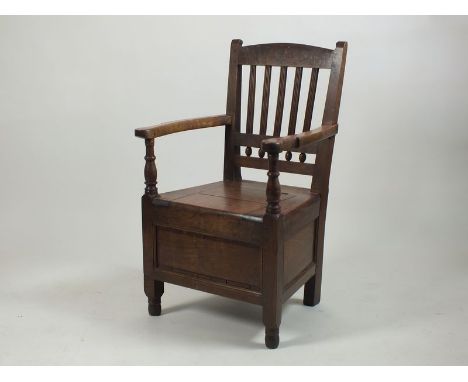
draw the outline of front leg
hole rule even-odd
[[[146,150],[144,174],[145,178],[145,194],[142,198],[142,217],[143,239],[143,265],[145,277],[144,280],[144,291],[148,298],[148,311],[151,316],[159,316],[161,313],[161,298],[164,292],[164,282],[152,279],[151,275],[154,267],[154,255],[155,251],[154,244],[154,228],[151,215],[152,208],[152,201],[159,196],[157,188],[157,171],[155,162],[154,145],[154,139],[145,139]]]
[[[278,179],[279,173],[277,169],[278,153],[269,153],[269,167],[267,188],[266,193],[268,202],[263,221],[264,226],[263,265],[263,283],[262,287],[263,293],[263,320],[265,327],[265,344],[268,348],[273,349],[277,348],[279,344],[279,329],[281,321],[283,289],[283,253],[284,249],[283,240],[283,220],[281,214],[280,199],[281,193],[280,184]]]
[[[162,281],[154,280],[145,281],[145,292],[148,297],[148,313],[152,316],[161,316],[161,298],[164,292],[164,284]]]
[[[265,327],[265,344],[268,348],[273,349],[277,348],[279,344],[279,329],[281,322],[282,309],[283,275],[283,250],[282,227],[282,220],[280,216],[265,215],[264,219],[265,235],[265,244],[263,250],[263,287],[263,320]]]

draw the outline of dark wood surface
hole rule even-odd
[[[259,65],[282,66],[330,69],[333,61],[333,56],[334,50],[300,44],[282,43],[275,43],[273,44],[263,44],[247,46],[243,48],[240,52],[238,60],[240,65]]]
[[[170,134],[197,129],[220,126],[226,125],[230,125],[231,121],[231,117],[228,115],[217,115],[205,117],[197,118],[175,121],[164,123],[158,125],[142,128],[135,129],[135,136],[150,139],[155,138]]]
[[[337,134],[338,130],[338,126],[335,124],[329,125],[322,126],[316,129],[298,134],[285,136],[285,137],[265,139],[262,143],[262,149],[267,152],[273,152],[278,153],[287,150],[296,149],[298,151],[302,151],[304,146],[305,147],[311,144],[316,144]]]
[[[226,280],[241,287],[248,289],[260,290],[262,265],[260,247],[242,243],[172,228],[158,227],[156,231],[156,240],[158,244],[157,256],[155,260],[155,266],[162,270],[167,269],[178,272],[192,274],[198,274],[204,276]]]
[[[135,130],[135,135],[145,139],[146,150],[144,175],[146,187],[142,202],[144,290],[148,298],[149,315],[161,315],[161,300],[166,282],[252,303],[262,305],[265,330],[265,343],[268,348],[278,347],[283,302],[304,285],[304,305],[314,306],[320,301],[328,189],[334,142],[338,129],[338,119],[347,50],[346,42],[338,42],[334,50],[299,44],[266,44],[243,46],[242,40],[232,40],[230,55],[226,113],[209,117],[170,122]],[[225,126],[224,172],[222,181],[159,194],[157,184],[156,156],[154,150],[154,139],[168,134],[216,126]],[[319,73],[322,69],[330,72],[321,127],[311,130]],[[312,183],[309,189],[279,184],[281,171],[311,176]],[[240,173],[243,167],[266,169],[265,182],[244,181]],[[247,100],[242,100],[242,66],[249,66]],[[288,86],[292,88],[289,115],[283,116]],[[246,103],[245,132],[241,132],[241,103]],[[303,121],[298,121],[300,99],[306,97]],[[274,135],[267,135],[269,114],[274,112],[271,130]],[[272,69],[279,70],[278,84],[272,84]],[[276,100],[270,100],[271,86],[277,87]],[[261,91],[261,105],[256,105],[256,91]],[[294,68],[294,72],[288,85],[288,68]],[[315,156],[313,164],[308,160],[309,155]],[[299,160],[294,160],[293,153],[299,153]],[[311,72],[304,80],[305,68]],[[300,89],[303,83],[307,83],[308,89]],[[186,171],[198,171],[195,165]],[[257,82],[262,79],[263,87]]]
[[[260,218],[264,216],[267,204],[267,200],[265,196],[266,183],[253,181],[244,180],[242,181],[222,181],[200,186],[169,192],[161,194],[157,204],[164,200],[183,205],[215,210],[225,213],[232,214],[237,214]],[[290,186],[282,186],[281,193],[278,198],[281,202],[283,214],[288,214],[296,209],[308,204],[319,201],[319,195],[303,188]]]

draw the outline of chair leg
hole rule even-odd
[[[279,344],[279,328],[281,321],[281,304],[279,307],[273,308],[264,307],[263,314],[263,319],[265,327],[265,344],[267,348],[272,349],[276,349]]]
[[[263,221],[264,236],[263,261],[262,289],[263,299],[263,320],[265,327],[265,344],[267,348],[276,349],[279,344],[279,329],[281,321],[283,292],[284,240],[283,218],[281,214],[281,208],[280,204],[281,190],[280,184],[278,178],[279,174],[278,167],[278,152],[268,153],[269,165],[268,178],[266,194],[268,203]]]
[[[151,290],[147,291],[148,301],[148,313],[152,316],[161,316],[161,298],[164,292],[164,282],[156,280],[150,281],[151,286]]]
[[[278,347],[279,343],[279,328],[266,328],[265,331],[265,344],[267,348],[271,349],[275,349]]]
[[[316,293],[317,284],[317,280],[315,276],[315,275],[305,283],[304,288],[304,293],[303,304],[307,306],[313,306],[317,305],[320,301],[320,292]],[[317,287],[320,289],[320,286]]]
[[[282,304],[280,300],[275,298],[265,302],[265,304],[263,307],[263,320],[265,327],[265,344],[267,348],[274,349],[278,348],[279,342],[279,329],[281,321],[282,309]]]
[[[320,302],[321,294],[322,271],[323,265],[324,233],[325,235],[325,225],[326,203],[322,204],[322,210],[315,227],[315,241],[313,258],[316,265],[315,275],[310,278],[304,285],[304,295],[303,304],[307,306],[315,306]]]
[[[154,316],[160,316],[161,314],[161,306],[160,298],[158,300],[148,299],[148,311],[149,315]]]

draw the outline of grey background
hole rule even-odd
[[[0,364],[466,364],[468,359],[467,156],[468,142],[467,65],[468,18],[458,17],[0,17]],[[223,113],[225,109],[229,45],[232,38],[242,38],[245,45],[268,42],[293,42],[333,47],[338,40],[349,41],[349,53],[331,178],[321,305],[311,309],[301,305],[302,289],[284,307],[280,349],[271,352],[264,348],[260,307],[169,285],[163,298],[163,316],[148,317],[142,285],[140,198],[143,191],[144,142],[133,137],[133,128],[174,119]],[[222,179],[223,128],[218,128],[161,138],[156,144],[160,192]],[[310,179],[282,174],[280,180],[287,184],[308,186]],[[245,178],[266,181],[265,171],[246,171]]]

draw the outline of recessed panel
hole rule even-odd
[[[284,244],[284,285],[286,286],[290,283],[304,271],[312,265],[313,261],[314,230],[314,223],[310,222],[303,228],[286,240]]]
[[[226,284],[236,285],[250,289],[260,289],[261,283],[261,253],[260,248],[240,243],[173,229],[157,227],[156,262],[161,269],[168,269],[194,275],[199,275],[220,280],[225,280]]]

